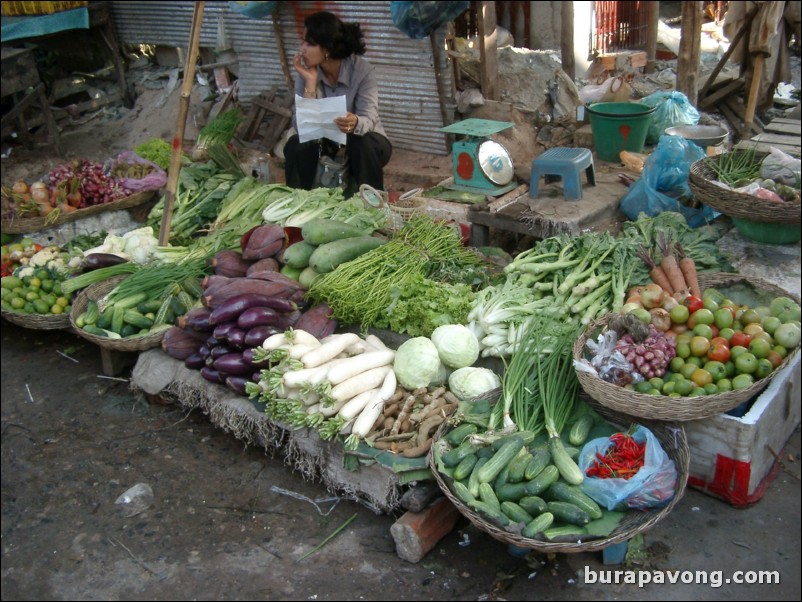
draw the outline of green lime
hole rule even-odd
[[[649,381],[642,381],[634,384],[634,390],[639,393],[648,393],[652,387]]]

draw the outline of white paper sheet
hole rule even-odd
[[[306,98],[295,95],[296,120],[300,143],[321,138],[327,138],[337,143],[346,144],[346,134],[340,130],[334,122],[336,117],[344,117],[347,113],[345,96],[340,96],[317,99]]]

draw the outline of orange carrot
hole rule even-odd
[[[680,244],[676,243],[676,248],[680,259],[678,264],[692,295],[701,298],[702,294],[698,279],[698,272],[694,260],[684,252]]]
[[[660,265],[668,278],[674,292],[683,291],[689,288],[680,269],[677,261],[672,252],[672,246],[669,239],[668,240],[661,231],[658,236],[660,248],[663,256],[661,260]]]
[[[673,289],[669,280],[663,269],[658,265],[645,248],[641,246],[637,254],[649,269],[649,275],[652,281],[653,282],[661,287],[669,295],[673,295]]]

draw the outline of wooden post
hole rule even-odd
[[[195,3],[188,51],[185,62],[176,128],[172,144],[172,152],[168,175],[168,179],[163,200],[164,209],[159,234],[159,245],[164,246],[168,245],[170,227],[181,162],[184,134],[189,107],[191,93],[195,78],[195,65],[198,54],[200,33],[205,2],[199,1]]]
[[[446,86],[443,80],[443,75],[441,66],[447,64],[444,47],[445,39],[438,36],[437,30],[430,32],[430,38],[438,97],[440,107],[443,126],[449,126],[453,121],[452,116],[449,110],[448,95]],[[446,150],[448,151],[453,143],[452,135],[446,135]]]
[[[576,71],[575,67],[574,46],[574,9],[572,0],[563,0],[561,4],[561,58],[563,71],[569,76],[571,80],[575,80]]]
[[[756,53],[752,76],[744,118],[744,123],[741,135],[741,139],[749,139],[756,108],[758,94],[760,87],[760,81],[762,77],[762,72],[766,56],[762,53]]]
[[[272,20],[272,25],[278,53],[289,94],[294,96],[294,83],[289,66],[288,60],[283,42],[279,21],[277,14],[278,11],[274,11],[271,16]]]
[[[480,45],[480,72],[481,90],[484,98],[490,100],[497,100],[497,75],[498,71],[497,48],[496,11],[494,1],[482,1],[479,13],[478,34]]]
[[[647,62],[643,72],[647,74],[654,73],[655,69],[657,40],[659,27],[659,1],[646,2],[647,18],[648,25],[646,45]]]
[[[701,39],[701,29],[703,13],[703,1],[683,0],[681,4],[681,34],[677,67],[677,90],[685,94],[691,104],[695,106],[697,102]]]

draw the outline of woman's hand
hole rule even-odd
[[[306,66],[300,54],[295,54],[293,61],[293,65],[296,71],[302,76],[306,83],[306,90],[315,90],[317,86],[317,72],[316,68]]]
[[[358,116],[352,113],[346,113],[345,117],[339,117],[334,120],[335,123],[338,127],[343,133],[352,133],[358,122]]]

